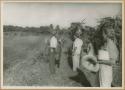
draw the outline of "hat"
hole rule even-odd
[[[97,62],[97,58],[95,56],[91,55],[85,55],[84,57],[83,55],[81,62],[82,62],[81,65],[82,66],[90,71],[95,72],[97,72],[99,69],[99,64],[95,63]]]

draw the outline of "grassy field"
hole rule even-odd
[[[49,70],[49,66],[47,61],[46,60],[47,57],[44,57],[45,44],[45,40],[50,37],[49,35],[45,35],[31,36],[32,35],[26,36],[14,36],[4,35],[4,85],[9,86],[70,86],[82,86],[81,84],[69,79],[69,77],[74,75],[77,74],[73,72],[68,63],[68,57],[67,53],[70,46],[71,48],[72,42],[67,36],[63,36],[64,42],[64,43],[61,56],[61,64],[60,68],[57,68],[55,78],[52,78]],[[114,82],[119,86],[121,85],[121,81],[119,79],[121,72],[119,73],[118,71],[120,70],[115,70],[116,72],[115,73],[117,78]],[[118,73],[119,75],[116,74]]]
[[[43,56],[43,55],[45,48],[45,39],[46,39],[50,36],[46,35],[43,35],[39,36],[4,36],[4,85],[25,86],[79,86],[81,85],[71,80],[70,81],[68,77],[72,75],[73,73],[67,62],[67,56],[65,52],[67,52],[68,49],[67,48],[71,45],[71,41],[65,38],[66,39],[65,43],[66,43],[63,47],[63,51],[61,59],[61,64],[60,68],[56,70],[56,77],[54,78],[52,78],[50,74],[49,67],[48,63],[46,61],[46,57]]]

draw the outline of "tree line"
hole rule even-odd
[[[28,32],[37,33],[45,33],[49,34],[52,33],[53,30],[55,30],[59,33],[58,34],[62,35],[63,34],[67,34],[73,41],[73,35],[77,32],[77,28],[80,27],[82,31],[82,36],[81,36],[84,41],[87,41],[88,39],[92,39],[98,42],[98,45],[101,44],[101,40],[97,39],[97,36],[98,38],[100,34],[99,33],[100,29],[104,29],[108,27],[113,27],[114,31],[110,34],[114,34],[114,38],[113,38],[116,43],[117,46],[120,52],[121,52],[122,44],[122,20],[121,16],[118,16],[114,17],[106,17],[102,18],[98,21],[98,25],[96,27],[86,26],[84,24],[84,27],[81,26],[83,25],[79,22],[72,22],[70,26],[71,27],[65,28],[60,28],[60,27],[58,24],[54,29],[53,24],[51,24],[48,26],[32,27],[24,27],[18,26],[8,25],[4,25],[3,30],[5,32],[26,32],[30,33]]]

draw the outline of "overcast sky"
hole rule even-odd
[[[82,20],[84,18],[86,18],[85,22],[87,26],[88,25],[93,26],[97,25],[97,20],[102,17],[109,16],[115,16],[121,14],[121,4],[117,3],[118,4],[103,4],[79,3],[32,3],[34,2],[30,3],[14,3],[10,2],[12,3],[4,3],[3,14],[3,21],[4,25],[10,25],[27,26],[33,26],[37,27],[42,26],[53,24],[54,26],[58,24],[59,25],[62,27],[69,27],[71,22],[78,22]]]

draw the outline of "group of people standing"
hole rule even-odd
[[[84,74],[85,72],[86,77],[90,83],[92,87],[111,87],[113,79],[113,65],[115,65],[117,60],[118,60],[119,53],[115,43],[112,38],[113,36],[114,38],[114,34],[112,33],[113,29],[112,27],[108,27],[108,28],[98,31],[101,33],[99,33],[101,38],[97,38],[102,40],[102,43],[98,46],[94,43],[94,39],[89,39],[88,41],[88,45],[86,53],[83,49],[83,47],[85,43],[81,38],[81,33],[77,33],[74,35],[74,39],[75,38],[73,42],[72,55],[73,68],[72,68],[74,72],[77,72],[77,69],[80,69]],[[60,38],[60,40],[56,37],[56,33],[53,33],[53,34],[49,41],[50,53],[50,61],[49,59],[50,72],[53,74],[55,74],[55,65],[57,60],[58,62],[57,64],[59,68],[60,54],[58,51],[58,50],[61,50],[61,47],[58,46],[60,46],[62,42]],[[92,81],[91,76],[94,77]],[[58,52],[58,56],[57,54]],[[88,75],[90,76],[87,76]]]

